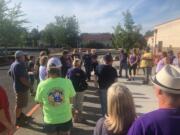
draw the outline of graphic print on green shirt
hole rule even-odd
[[[51,90],[50,91],[48,95],[48,99],[50,104],[54,106],[56,106],[62,104],[64,101],[64,92],[62,91],[65,91],[58,88],[54,88]]]
[[[70,98],[74,97],[76,93],[75,92],[74,88],[71,81],[69,79],[59,78],[50,78],[46,80],[41,82],[38,86],[36,93],[35,101],[36,101],[42,104],[43,110],[44,122],[48,124],[59,124],[64,123],[72,119],[72,106],[70,102]]]

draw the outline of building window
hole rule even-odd
[[[163,46],[163,41],[159,41],[158,44],[158,48],[161,48],[162,50]]]

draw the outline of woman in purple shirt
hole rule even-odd
[[[134,78],[136,74],[137,67],[138,57],[136,53],[136,50],[134,49],[133,48],[132,52],[129,57],[129,77],[128,81],[134,80]],[[133,77],[132,74],[132,69],[133,71]]]

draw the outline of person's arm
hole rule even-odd
[[[130,55],[128,58],[128,62],[130,65],[131,67],[132,65],[132,64],[130,60]]]
[[[8,70],[8,75],[11,77],[12,76],[11,69]]]
[[[69,91],[70,89],[69,94],[70,103],[72,104],[73,98],[76,94],[75,90],[71,81],[71,80],[68,79],[68,81]]]
[[[11,124],[7,119],[4,111],[1,107],[0,112],[0,123],[1,123],[5,126],[8,131],[9,134],[12,135],[13,134],[15,130],[15,126],[12,125],[14,124]]]
[[[26,77],[20,77],[20,80],[22,84],[30,88],[32,87],[30,83],[29,82]]]
[[[135,58],[136,56],[136,59],[134,63],[132,65],[136,64],[138,61],[138,56],[136,54]]]

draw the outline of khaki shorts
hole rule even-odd
[[[27,107],[28,101],[28,91],[24,92],[20,92],[16,93],[16,97],[17,99],[16,100],[17,104],[17,108],[23,108]]]

